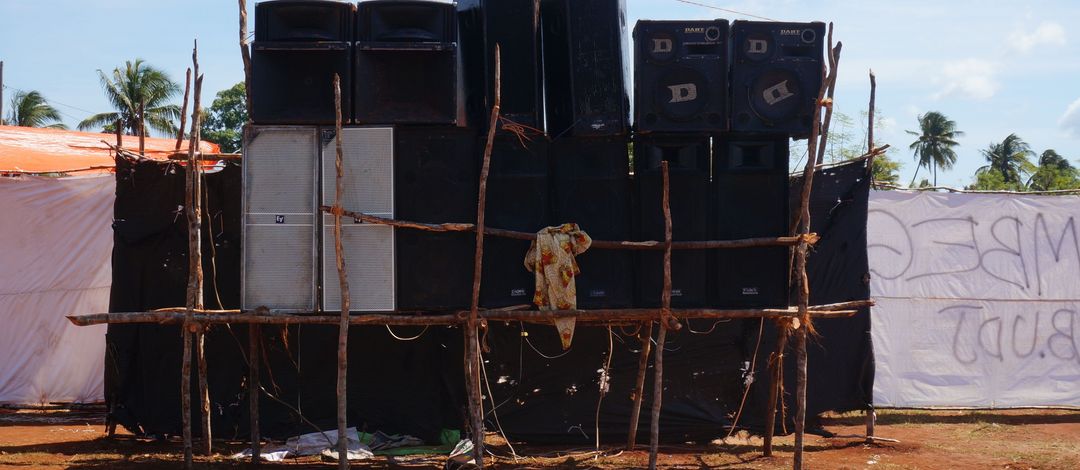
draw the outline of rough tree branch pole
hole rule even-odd
[[[339,329],[337,355],[337,419],[338,437],[337,446],[338,468],[343,470],[349,468],[347,448],[346,384],[347,376],[347,348],[350,310],[350,294],[342,240],[341,203],[344,176],[343,165],[343,144],[340,77],[335,73],[333,81],[335,105],[336,157],[335,163],[336,173],[334,220],[335,255],[341,293],[341,311],[339,317]]]

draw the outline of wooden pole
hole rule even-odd
[[[818,152],[816,161],[819,166],[823,162],[825,150],[827,145],[833,111],[833,107],[830,105],[825,108],[825,118],[819,130],[818,141]],[[839,50],[834,55],[831,40],[831,32],[830,30],[829,47],[827,53],[827,57],[830,71],[835,70],[838,64],[839,56]],[[831,103],[834,97],[836,83],[833,81],[829,83],[823,83],[822,87],[826,90],[828,102]],[[819,102],[823,96],[819,93]]]
[[[867,141],[868,153],[867,172],[871,177],[871,183],[874,183],[873,179],[874,149],[875,106],[876,88],[876,77],[871,68],[869,72],[870,88],[870,95],[868,115]]]
[[[803,240],[796,246],[795,267],[798,299],[799,321],[795,331],[796,379],[795,444],[793,468],[799,470],[803,469],[804,438],[806,410],[807,353],[806,349],[808,333],[812,327],[808,308],[809,300],[809,289],[806,271],[806,258],[809,246]],[[832,100],[825,100],[826,91],[835,86],[839,56],[842,45],[838,43],[834,49],[832,45],[833,24],[830,22],[828,34],[829,73],[819,91],[813,117],[813,125],[808,144],[809,158],[804,170],[800,209],[799,234],[808,234],[810,227],[810,212],[809,203],[815,168],[809,163],[814,161],[814,144],[820,136],[822,107],[827,108],[826,119],[831,116]],[[828,119],[824,125],[828,127]]]
[[[775,427],[777,404],[784,399],[779,395],[783,379],[783,356],[787,347],[788,337],[788,323],[777,321],[777,341],[776,350],[770,358],[769,364],[770,376],[769,394],[765,419],[765,433],[763,441],[763,455],[767,457],[772,455],[772,444]]]
[[[115,124],[116,149],[122,148],[123,125],[121,124],[123,123],[122,119],[118,119]]]
[[[473,455],[477,468],[483,468],[484,438],[483,407],[480,384],[480,361],[478,331],[480,324],[478,312],[481,283],[485,228],[486,196],[486,188],[494,139],[501,107],[501,46],[496,43],[494,57],[494,101],[490,117],[479,182],[473,281],[471,296],[471,305],[465,329],[465,358],[466,390],[468,394],[468,408],[474,448]]]
[[[662,404],[663,384],[663,352],[669,321],[671,317],[671,264],[672,224],[669,195],[669,173],[668,162],[664,161],[661,165],[663,186],[662,197],[662,205],[665,228],[665,249],[663,259],[663,280],[662,305],[657,338],[657,344],[654,354],[654,376],[650,430],[650,451],[649,466],[651,470],[656,468],[658,456],[658,447],[660,416]]]
[[[633,403],[628,434],[627,450],[633,450],[636,445],[636,438],[639,425],[641,407],[643,399],[644,384],[652,342],[652,336],[653,322],[651,321],[641,323],[638,337],[641,344],[641,350],[639,354],[638,372],[632,397]]]
[[[201,237],[203,185],[202,167],[196,157],[201,137],[199,129],[201,120],[201,93],[203,77],[199,72],[197,40],[192,55],[195,80],[193,94],[191,143],[189,145],[196,150],[193,154],[189,149],[188,173],[194,175],[193,189],[194,199],[193,211],[196,215],[193,239],[195,243],[193,255],[195,260],[196,277],[195,309],[204,309],[203,297],[204,281],[202,262]],[[210,415],[210,403],[207,379],[207,365],[205,355],[205,327],[200,324],[194,336],[195,342],[195,351],[198,365],[202,444],[201,452],[205,455],[212,455],[212,439]],[[145,137],[145,116],[140,116],[140,126]],[[144,138],[141,137],[140,146],[144,145]]]
[[[138,109],[139,116],[138,121],[139,129],[138,127],[139,137],[139,154],[145,157],[145,103],[140,103]]]
[[[247,42],[248,31],[247,26],[247,13],[246,0],[238,0],[239,14],[239,42],[244,70],[245,84],[245,91],[246,109],[249,123],[252,122],[252,110],[251,71],[251,61],[250,52]]]
[[[186,177],[185,205],[188,224],[188,281],[186,298],[187,310],[187,319],[182,326],[184,346],[181,383],[182,403],[182,418],[185,459],[185,466],[190,469],[193,465],[193,452],[191,426],[191,389],[190,385],[191,375],[192,333],[199,329],[198,324],[191,322],[195,310],[203,308],[201,249],[201,181],[199,175],[199,165],[195,158],[198,137],[197,133],[192,133]],[[192,120],[197,120],[199,98],[202,79],[198,74],[197,41],[192,54],[195,74],[195,103]],[[140,104],[140,154],[144,145],[142,135],[142,104]],[[210,434],[203,434],[204,439],[209,443]],[[200,357],[200,365],[204,364],[204,360]],[[209,419],[205,414],[203,419]]]
[[[343,144],[340,76],[335,73],[333,81],[335,104],[336,154],[336,177],[334,215],[334,229],[336,262],[341,292],[341,308],[339,323],[337,358],[337,417],[338,439],[337,443],[338,459],[338,468],[343,470],[349,467],[347,455],[347,408],[346,395],[348,331],[351,302],[342,240],[341,205],[344,175],[343,164]]]
[[[186,72],[185,84],[185,88],[180,116],[180,123],[176,138],[175,151],[179,152],[182,144],[184,132],[187,116],[186,116],[189,99],[190,88],[191,84],[191,75],[192,71],[189,67]]]
[[[248,381],[249,397],[250,432],[252,455],[252,464],[256,465],[260,463],[261,449],[259,414],[259,404],[261,384],[260,367],[261,353],[260,349],[261,331],[261,325],[251,323],[248,327],[249,347],[249,377]]]

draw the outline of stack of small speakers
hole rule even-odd
[[[341,310],[332,218],[317,209],[336,203],[336,143],[343,143],[344,190],[340,204],[346,209],[382,217],[429,223],[475,223],[479,171],[495,96],[495,49],[501,50],[500,118],[496,125],[487,190],[486,225],[526,233],[573,221],[596,240],[664,239],[660,163],[669,162],[675,240],[730,239],[787,235],[787,140],[808,135],[815,95],[821,81],[823,24],[704,21],[640,21],[634,30],[635,86],[630,86],[625,0],[461,0],[456,4],[423,0],[367,0],[358,4],[331,0],[266,0],[256,5],[256,33],[252,48],[252,120],[245,139],[243,307],[302,312]],[[473,233],[431,233],[344,219],[342,237],[354,312],[457,310],[470,305],[475,239]],[[673,258],[673,307],[778,307],[787,305],[787,248],[758,248],[738,250],[676,251]],[[578,308],[656,307],[661,303],[662,254],[593,249],[577,257],[582,273],[577,279]],[[491,308],[532,303],[535,277],[522,266],[529,242],[489,236],[485,244],[480,306]],[[333,75],[341,77],[342,133],[335,132]],[[631,92],[635,97],[635,133],[629,116]]]
[[[644,239],[663,239],[664,231],[660,205],[661,162],[669,162],[670,198],[674,240],[733,239],[789,235],[788,190],[788,142],[809,135],[816,95],[821,83],[824,24],[713,20],[709,21],[639,21],[634,30],[635,60],[635,176],[639,205],[639,235]],[[714,250],[704,257],[701,252],[677,251],[672,256],[672,305],[676,307],[764,308],[788,306],[788,249],[773,247],[731,250]],[[642,305],[659,306],[662,282],[661,257],[659,253],[644,253],[637,269]]]

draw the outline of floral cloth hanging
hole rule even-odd
[[[529,271],[535,273],[535,291],[533,303],[543,310],[572,310],[577,308],[575,278],[580,272],[575,256],[585,252],[591,245],[592,239],[575,224],[568,223],[555,227],[548,227],[538,232],[527,253],[524,264]],[[569,349],[572,340],[576,321],[572,316],[554,320],[564,349]]]

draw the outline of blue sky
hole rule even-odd
[[[877,107],[887,123],[876,140],[894,145],[894,157],[905,163],[901,176],[906,185],[915,167],[907,146],[912,140],[903,130],[917,128],[916,115],[936,109],[953,119],[966,134],[960,141],[958,166],[950,172],[939,173],[939,184],[957,186],[969,183],[974,170],[985,163],[979,150],[1015,131],[1038,152],[1052,147],[1076,163],[1080,157],[1080,40],[1073,25],[1080,21],[1080,2],[1073,0],[1018,1],[928,0],[880,1],[830,0],[690,0],[697,3],[785,21],[834,21],[836,38],[844,43],[835,108],[857,120],[867,104],[869,89],[867,70],[873,67],[878,79]],[[235,0],[1,0],[0,5],[0,60],[5,61],[5,100],[16,89],[39,89],[63,114],[70,127],[91,114],[110,110],[102,94],[95,69],[109,70],[138,56],[161,68],[179,82],[190,63],[192,40],[198,37],[206,97],[243,79],[237,37],[237,16]],[[750,19],[742,15],[674,0],[628,0],[630,23],[642,18],[663,19]],[[854,139],[862,140],[862,128],[848,130]]]

